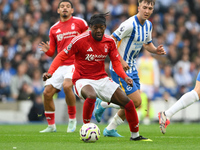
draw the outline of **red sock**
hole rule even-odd
[[[135,108],[134,104],[132,100],[130,100],[125,106],[125,112],[126,118],[129,124],[130,131],[133,132],[138,132],[139,130],[139,122],[137,112]]]
[[[45,112],[46,119],[48,123],[48,125],[52,125],[55,124],[55,112]]]
[[[69,119],[75,119],[76,117],[76,106],[68,106],[68,109]]]
[[[87,99],[84,101],[83,108],[83,122],[85,123],[89,123],[91,119],[95,104],[96,99],[85,98]]]

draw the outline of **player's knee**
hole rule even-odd
[[[64,84],[66,85],[63,85],[64,92],[68,92],[68,91],[72,90],[72,85],[68,84]]]
[[[136,100],[138,101],[134,101],[134,104],[137,109],[141,104],[142,100],[141,102],[141,99]]]
[[[53,96],[52,92],[45,88],[43,92],[44,98],[47,99],[54,97]]]
[[[86,98],[92,99],[96,99],[96,95],[94,94],[90,94],[86,96],[88,97]]]

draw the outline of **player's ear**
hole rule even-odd
[[[58,7],[57,12],[59,15],[60,13],[60,11]]]
[[[74,9],[72,7],[71,12],[72,15],[74,13]]]

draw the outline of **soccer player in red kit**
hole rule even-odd
[[[59,67],[54,74],[51,79],[48,79],[45,84],[45,88],[43,93],[44,97],[44,103],[45,113],[46,119],[48,123],[48,127],[40,132],[42,133],[45,132],[55,132],[56,130],[55,119],[55,106],[53,100],[53,95],[57,92],[63,87],[65,94],[65,99],[68,106],[69,121],[68,125],[67,132],[74,132],[76,128],[77,121],[76,120],[76,99],[72,89],[73,84],[72,81],[72,75],[74,71],[74,60],[75,56],[73,54],[70,58],[62,62],[63,63],[59,65]],[[57,12],[60,14],[60,21],[59,21],[53,25],[50,29],[50,35],[49,33],[50,42],[48,43],[41,42],[39,46],[41,47],[41,51],[45,52],[48,56],[53,56],[57,46],[57,52],[60,53],[71,41],[74,37],[84,32],[88,29],[88,26],[85,20],[81,19],[82,18],[73,17],[72,14],[74,12],[72,3],[68,0],[63,0],[59,3]]]
[[[129,99],[123,91],[119,87],[119,85],[110,79],[107,74],[104,67],[104,62],[107,55],[109,56],[112,63],[114,69],[119,76],[123,78],[128,85],[133,86],[133,80],[127,76],[123,69],[119,59],[120,57],[119,53],[118,53],[115,41],[109,36],[104,34],[106,27],[106,14],[96,14],[91,17],[90,21],[90,25],[91,31],[88,31],[74,38],[68,46],[60,53],[56,57],[52,63],[48,72],[43,74],[43,80],[50,78],[56,69],[67,59],[71,56],[75,54],[75,69],[72,80],[75,90],[76,94],[81,98],[85,100],[83,106],[83,123],[89,123],[91,119],[94,108],[95,102],[97,97],[107,102],[111,102],[120,106],[125,109],[126,117],[130,127],[131,135],[130,140],[135,140],[148,139],[141,136],[133,137],[132,135],[139,130],[139,122],[136,110],[132,100]]]

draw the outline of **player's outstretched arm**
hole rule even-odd
[[[155,47],[153,43],[148,43],[150,44],[143,44],[143,47],[151,53],[152,53],[160,55],[165,55],[166,54],[166,50],[165,52],[163,45],[159,45],[158,47]]]

